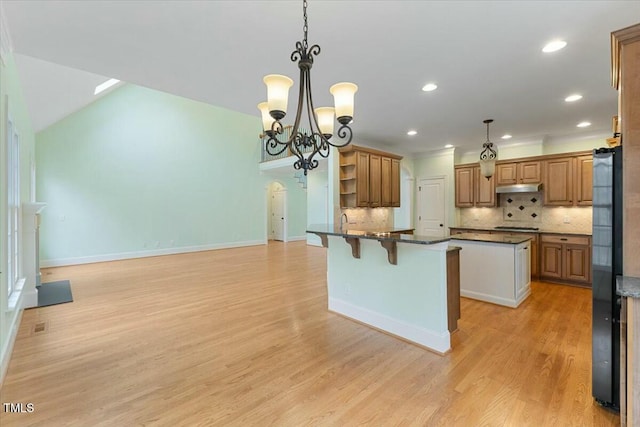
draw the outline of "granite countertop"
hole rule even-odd
[[[616,276],[617,294],[625,297],[640,298],[640,278],[633,277],[627,276]]]
[[[465,233],[461,234],[457,234],[451,237],[452,240],[459,240],[474,241],[495,243],[512,244],[519,244],[531,240],[531,237],[521,236],[514,236],[486,234]]]
[[[461,229],[479,231],[506,232],[528,233],[557,234],[571,235],[582,236],[591,236],[593,232],[589,231],[573,231],[548,229],[542,228],[538,230],[507,229],[496,229],[495,227],[469,226],[457,226],[455,227],[450,227],[450,229]]]
[[[409,234],[402,234],[403,231],[413,231],[413,229],[401,228],[369,228],[363,227],[353,228],[349,228],[345,224],[342,228],[336,224],[313,224],[308,226],[306,231],[309,233],[330,235],[344,237],[355,237],[359,238],[383,241],[393,241],[407,243],[429,245],[451,240],[449,236],[444,237],[440,236],[424,236]]]

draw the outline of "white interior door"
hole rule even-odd
[[[271,234],[275,240],[285,241],[285,197],[286,193],[282,191],[276,191],[272,193]]]
[[[444,198],[445,190],[444,178],[432,178],[428,179],[421,179],[418,183],[418,234],[430,236],[447,236],[445,220],[445,202]]]

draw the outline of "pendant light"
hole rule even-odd
[[[487,140],[483,145],[483,149],[480,155],[480,168],[481,174],[489,180],[493,175],[495,171],[495,167],[497,156],[497,146],[494,150],[494,144],[489,140],[489,126],[493,121],[493,119],[487,119],[482,122],[486,124],[487,130]]]

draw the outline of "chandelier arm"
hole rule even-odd
[[[286,150],[289,145],[278,140],[276,136],[269,136],[269,139],[265,143],[265,148],[268,154],[272,156],[276,156],[280,154]]]
[[[340,126],[337,133],[338,137],[342,140],[349,138],[343,143],[338,143],[327,141],[327,143],[334,147],[339,148],[346,146],[351,143],[353,137],[353,133],[352,129],[347,125],[349,124],[345,124]]]

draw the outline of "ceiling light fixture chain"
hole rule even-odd
[[[257,105],[262,112],[263,128],[268,138],[265,142],[265,149],[270,156],[277,156],[289,148],[290,155],[295,155],[297,159],[294,164],[295,169],[303,169],[305,174],[319,165],[316,155],[325,158],[329,156],[330,145],[337,148],[349,145],[354,135],[349,125],[353,116],[353,101],[357,86],[352,83],[339,83],[332,86],[329,91],[334,95],[335,108],[324,107],[316,109],[313,103],[310,72],[316,55],[321,51],[319,45],[308,46],[307,38],[308,32],[307,0],[303,0],[303,40],[296,42],[296,48],[291,55],[291,62],[298,62],[300,73],[298,101],[295,119],[289,139],[282,140],[277,137],[285,132],[281,120],[285,117],[289,89],[294,83],[289,77],[278,75],[269,75],[263,78],[268,90],[268,101]],[[339,142],[330,141],[333,135],[335,115],[341,126],[336,134],[343,140]],[[304,106],[307,110],[308,130],[300,129]]]

